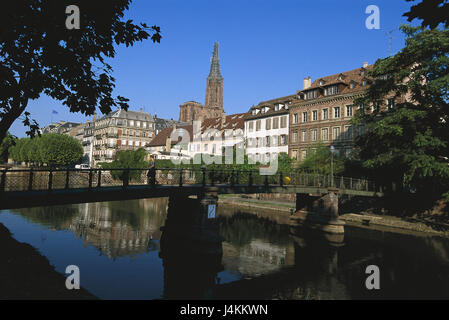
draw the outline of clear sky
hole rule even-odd
[[[218,41],[220,45],[219,52],[222,75],[224,79],[224,109],[227,114],[243,112],[261,101],[292,94],[303,87],[303,78],[311,75],[312,79],[361,67],[364,62],[374,63],[378,58],[389,56],[387,31],[393,30],[391,50],[393,54],[404,46],[404,36],[397,28],[407,20],[401,15],[413,4],[402,0],[275,0],[166,0],[162,1],[134,0],[126,16],[137,22],[145,22],[150,25],[156,24],[161,27],[163,38],[160,44],[153,44],[151,39],[128,48],[118,46],[116,58],[111,61],[116,79],[115,94],[130,98],[130,110],[143,109],[159,117],[178,119],[180,104],[193,99],[204,104],[206,81],[214,42]],[[88,119],[81,114],[71,113],[61,103],[43,95],[38,99],[30,102],[27,109],[40,126],[46,126],[53,120],[83,122]],[[365,21],[369,15],[364,12],[368,5],[377,5],[380,10],[380,30],[365,28]],[[20,137],[24,136],[26,130],[18,119],[12,126],[11,133]],[[52,114],[52,110],[56,110],[58,114]]]

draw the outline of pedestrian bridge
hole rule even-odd
[[[274,175],[261,175],[259,170],[207,170],[203,167],[196,169],[184,169],[162,168],[156,169],[156,183],[149,183],[146,175],[147,169],[31,169],[9,169],[2,170],[0,178],[0,209],[5,209],[92,202],[113,201],[160,197],[200,195],[210,192],[217,194],[290,193],[300,194],[323,195],[328,194],[330,189],[339,194],[369,197],[383,197],[383,191],[377,187],[373,181],[336,176],[315,174],[302,172],[279,172]]]

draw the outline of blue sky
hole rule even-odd
[[[412,4],[403,0],[316,0],[312,1],[296,0],[221,0],[166,0],[162,1],[134,0],[126,16],[137,22],[146,22],[150,25],[156,24],[161,27],[163,38],[160,44],[154,44],[149,40],[130,47],[118,47],[116,58],[111,60],[116,80],[115,94],[130,98],[130,110],[142,109],[160,117],[178,119],[180,106],[184,101],[195,100],[204,104],[206,80],[214,42],[219,41],[221,72],[224,78],[224,108],[227,114],[245,112],[253,105],[261,101],[291,94],[302,88],[304,77],[311,76],[313,80],[319,77],[361,67],[364,61],[374,63],[377,58],[388,56],[388,39],[385,32],[393,29],[392,53],[399,51],[404,46],[404,37],[398,29],[406,20],[402,15]],[[41,127],[60,120],[83,122],[88,118],[80,114],[71,113],[61,103],[43,95],[38,100],[30,101],[28,110]],[[368,30],[365,26],[366,15],[365,10],[368,5],[377,5],[380,10],[380,30]],[[18,119],[9,132],[20,137],[25,136],[26,129]],[[59,113],[52,115],[52,110]]]

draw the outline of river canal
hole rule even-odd
[[[344,237],[324,237],[318,234],[300,232],[293,236],[276,211],[257,215],[224,205],[219,205],[217,216],[220,234],[224,240],[222,244],[223,253],[219,266],[212,266],[198,258],[189,258],[188,251],[175,263],[167,263],[160,252],[161,227],[165,225],[168,199],[145,199],[140,200],[94,203],[0,211],[0,223],[10,230],[16,240],[31,245],[47,258],[59,273],[64,274],[67,265],[78,265],[81,276],[81,286],[100,299],[163,299],[178,298],[277,299],[373,299],[449,298],[449,239],[421,234],[400,234],[385,230],[346,226]],[[380,271],[380,290],[368,290],[365,285],[366,269],[370,265],[377,265]]]

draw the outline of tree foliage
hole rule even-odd
[[[367,126],[367,133],[359,137],[356,142],[360,150],[360,156],[364,167],[375,171],[378,178],[386,182],[406,183],[414,186],[420,191],[434,192],[447,190],[449,178],[449,69],[449,31],[436,29],[432,30],[407,26],[400,27],[406,35],[406,46],[394,56],[377,60],[370,75],[375,79],[364,97],[356,101],[356,104],[362,103],[368,105],[375,101],[385,101],[393,96],[397,102],[392,110],[375,112],[368,114],[358,113],[354,120],[356,124],[364,122]]]
[[[322,144],[317,144],[309,147],[307,151],[307,155],[306,159],[299,163],[298,168],[300,171],[304,171],[312,173],[322,174],[329,175],[332,171],[331,169],[333,161],[333,174],[336,175],[343,173],[345,166],[345,158],[340,155],[334,154],[333,157],[329,147]]]
[[[79,161],[84,153],[81,144],[74,138],[67,135],[53,133],[49,133],[41,136],[42,137],[28,138],[22,138],[18,140],[14,146],[10,147],[9,152],[13,160],[21,162],[32,163],[36,165],[43,164],[52,165],[50,166],[60,165],[64,166],[71,165]]]
[[[7,162],[9,157],[9,149],[13,146],[15,145],[17,138],[8,132],[5,138],[0,144],[0,162]]]
[[[112,93],[115,85],[115,79],[111,76],[112,68],[106,60],[115,56],[115,45],[125,44],[127,46],[151,37],[153,42],[159,42],[161,38],[159,26],[148,27],[144,22],[138,25],[131,20],[123,21],[124,13],[129,7],[131,0],[97,0],[93,1],[81,0],[38,1],[34,0],[14,0],[0,9],[0,143],[13,122],[23,114],[23,123],[30,128],[27,134],[34,136],[38,129],[38,125],[25,110],[29,100],[38,99],[42,93],[61,102],[73,112],[80,112],[86,115],[92,115],[98,107],[102,113],[109,113],[113,107],[128,108],[127,99],[120,96],[114,97]],[[80,12],[80,30],[70,30],[65,27],[66,9],[70,5],[78,5]]]
[[[149,162],[145,160],[147,154],[144,148],[140,148],[136,150],[124,150],[117,153],[117,159],[111,162],[104,162],[100,163],[100,166],[105,169],[117,169],[121,168],[138,169],[146,168],[149,166]],[[118,179],[123,180],[125,171],[123,170],[111,170],[111,174],[114,179]],[[142,173],[142,170],[130,170],[129,175],[129,179],[134,180],[139,179]]]
[[[412,6],[409,12],[405,13],[404,16],[408,17],[408,21],[410,22],[415,19],[422,19],[422,26],[425,27],[435,28],[441,23],[445,24],[445,28],[449,27],[449,0],[422,0],[422,2]],[[415,1],[417,0],[406,0],[409,2]]]

